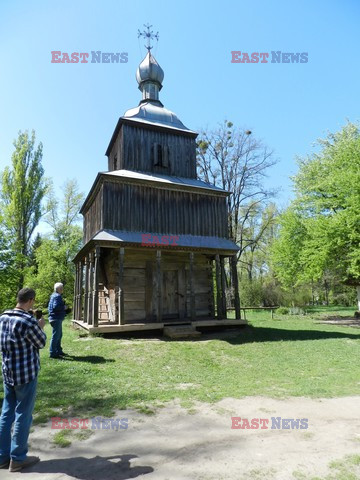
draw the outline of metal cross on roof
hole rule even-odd
[[[158,42],[159,38],[159,32],[156,32],[156,34],[151,30],[150,30],[152,27],[152,25],[147,24],[146,26],[144,23],[144,27],[148,30],[147,31],[140,32],[142,31],[138,30],[138,38],[141,36],[147,39],[147,45],[145,45],[145,49],[146,47],[149,53],[152,48],[153,48],[150,44],[151,40],[155,38]]]

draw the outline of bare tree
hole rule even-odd
[[[228,286],[235,285],[233,293],[235,300],[238,295],[235,276],[237,271],[237,263],[246,249],[259,243],[262,236],[271,222],[265,222],[262,228],[253,236],[249,239],[247,226],[261,206],[274,197],[276,190],[265,187],[264,182],[268,170],[278,162],[273,156],[273,152],[266,147],[261,141],[254,138],[251,131],[235,127],[233,123],[225,120],[214,130],[205,130],[200,132],[198,143],[197,157],[198,175],[201,179],[233,193],[228,198],[228,210],[229,238],[240,246],[239,253],[230,260],[230,275]]]
[[[242,254],[239,259],[240,264],[247,274],[248,279],[251,283],[256,272],[260,277],[264,271],[268,269],[267,261],[269,247],[275,237],[278,224],[278,219],[279,213],[274,203],[269,203],[258,207],[249,217],[244,227],[243,234],[243,249]]]

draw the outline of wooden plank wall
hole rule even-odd
[[[184,135],[167,132],[155,131],[149,129],[133,127],[129,125],[122,125],[116,141],[113,146],[109,156],[109,171],[114,170],[114,159],[116,154],[118,161],[115,169],[123,169],[147,172],[162,173],[162,174],[179,176],[189,178],[196,178],[196,143],[194,138]],[[152,148],[155,143],[169,148],[169,163],[168,167],[161,167],[154,165],[152,154]]]
[[[84,243],[88,242],[97,232],[103,228],[102,225],[102,191],[103,187],[100,187],[99,191],[88,209],[84,215],[83,231],[84,237]]]
[[[227,213],[226,198],[218,195],[207,195],[162,189],[141,185],[134,185],[107,181],[104,185],[104,224],[103,228],[108,229],[141,232],[156,232],[178,234],[186,234],[208,236],[218,236],[226,239],[228,234],[227,225]]]
[[[126,323],[139,322],[157,322],[157,298],[158,286],[156,256],[156,249],[149,248],[148,250],[125,249],[123,282],[124,296],[124,314]],[[191,295],[190,288],[190,255],[185,253],[161,251],[162,289],[162,297],[163,321],[190,318],[191,307],[190,302]],[[196,317],[210,317],[212,313],[212,303],[211,266],[209,259],[205,255],[194,254],[194,276],[195,310]],[[103,263],[108,281],[107,289],[111,292],[116,290],[118,285],[119,265],[119,249],[104,249],[102,251]]]

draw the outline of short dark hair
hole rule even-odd
[[[17,295],[17,302],[20,303],[26,303],[31,300],[36,298],[35,297],[36,295],[34,290],[30,288],[24,288],[20,290]]]

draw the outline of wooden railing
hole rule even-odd
[[[240,307],[240,311],[241,309],[244,313],[244,320],[246,320],[246,310],[267,310],[271,311],[271,319],[273,319],[274,315],[274,311],[278,309],[279,307],[280,306],[275,306],[273,307]]]

